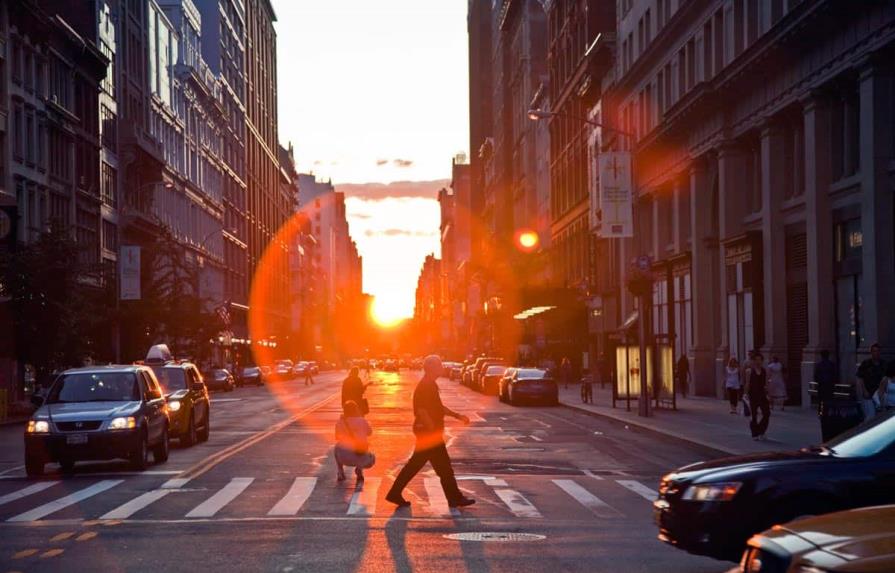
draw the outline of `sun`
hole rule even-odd
[[[389,328],[396,326],[408,317],[403,304],[398,300],[390,299],[377,296],[372,303],[371,313],[372,318],[380,327]]]

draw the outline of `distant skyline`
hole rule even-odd
[[[354,183],[433,180],[450,176],[451,157],[468,149],[468,54],[466,24],[467,0],[443,0],[424,2],[417,0],[273,0],[277,17],[279,125],[280,142],[293,144],[299,169],[339,183]]]
[[[440,213],[435,194],[450,178],[452,158],[468,149],[468,62],[466,0],[272,0],[277,17],[279,139],[284,145],[293,144],[299,172],[312,172],[323,180],[331,178],[337,189],[346,193],[346,211],[352,235],[364,260],[363,289],[376,298],[376,316],[385,322],[413,316],[416,283],[426,254],[440,255]]]

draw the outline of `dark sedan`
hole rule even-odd
[[[659,497],[654,503],[654,513],[661,540],[690,552],[737,561],[749,537],[776,524],[788,522],[797,517],[824,514],[830,511],[895,503],[895,411],[868,422],[825,444],[796,452],[758,454],[691,464],[665,476],[659,485]]]
[[[558,387],[556,383],[546,370],[532,368],[520,368],[515,370],[512,376],[501,381],[502,385],[499,392],[503,400],[513,405],[536,402],[554,405],[558,403]]]
[[[152,371],[146,366],[109,366],[67,370],[57,377],[49,390],[46,399],[28,422],[24,435],[26,473],[30,476],[42,475],[46,463],[57,462],[63,470],[70,471],[78,460],[128,459],[135,469],[144,470],[148,464],[148,455],[151,451],[156,462],[165,462],[168,457],[169,420],[166,402],[161,389]]]
[[[209,389],[214,390],[220,389],[229,392],[235,388],[235,382],[233,377],[227,369],[214,369],[203,376],[205,384]]]
[[[253,384],[258,386],[263,385],[265,377],[260,367],[256,366],[247,366],[242,369],[241,378],[241,385]]]

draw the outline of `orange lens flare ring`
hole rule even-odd
[[[514,242],[518,249],[523,252],[532,252],[536,250],[540,243],[539,235],[536,231],[529,229],[520,229],[516,231],[514,238]]]

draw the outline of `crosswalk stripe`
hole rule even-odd
[[[23,498],[38,492],[43,491],[61,482],[57,481],[50,481],[46,482],[42,482],[31,485],[24,488],[8,494],[0,496],[0,506]]]
[[[205,501],[186,514],[186,518],[199,518],[212,517],[222,508],[232,501],[246,489],[254,480],[254,478],[232,478],[229,483],[220,490]]]
[[[526,498],[522,494],[515,490],[509,489],[494,489],[495,493],[504,503],[511,512],[518,517],[529,518],[541,518],[542,516],[535,506]]]
[[[650,501],[653,501],[658,498],[658,492],[646,486],[635,480],[615,480],[618,484]]]
[[[312,493],[317,482],[317,477],[297,477],[287,493],[268,513],[269,516],[289,516],[296,515]]]
[[[105,520],[120,519],[127,519],[137,512],[164,497],[172,491],[172,489],[159,489],[148,491],[105,514],[99,518]]]
[[[622,514],[611,506],[606,503],[573,480],[565,479],[554,479],[552,482],[582,505],[590,510],[596,515],[602,517],[617,517]]]
[[[125,480],[103,480],[93,485],[38,507],[31,510],[8,519],[9,522],[20,522],[35,521],[70,506],[110,489],[122,483]]]
[[[377,494],[381,479],[377,477],[370,477],[360,484],[352,496],[347,513],[347,515],[371,516],[375,514]]]
[[[433,516],[442,517],[447,517],[460,514],[459,510],[455,508],[450,508],[447,500],[444,494],[439,478],[435,477],[426,477],[424,480],[424,485],[427,495],[429,507],[429,511]]]

